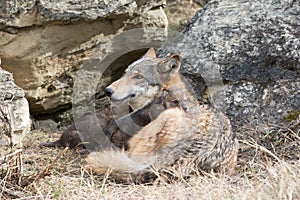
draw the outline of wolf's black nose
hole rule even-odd
[[[106,89],[105,87],[105,92],[107,96],[111,97],[114,92],[112,88],[107,87]]]

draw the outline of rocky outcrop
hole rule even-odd
[[[153,0],[149,1],[139,0],[126,0],[118,1],[114,0],[102,1],[82,1],[76,0],[72,1],[46,0],[7,0],[1,1],[0,24],[0,57],[2,57],[3,68],[13,73],[17,84],[23,88],[29,101],[31,110],[33,114],[49,113],[66,108],[70,107],[72,100],[73,85],[77,77],[76,72],[90,63],[85,60],[93,60],[93,63],[99,64],[104,57],[111,54],[112,39],[127,30],[138,29],[142,40],[154,38],[159,42],[163,41],[167,33],[167,19],[161,7],[165,4],[164,0]],[[104,85],[107,85],[110,80],[111,74],[115,72],[111,69],[100,81],[100,91]],[[114,69],[121,67],[134,60],[137,56],[133,57],[129,57],[121,63],[114,63]],[[123,46],[124,54],[127,47]],[[146,48],[142,46],[139,48]]]
[[[256,1],[234,0],[216,0],[210,2],[192,18],[189,24],[185,29],[173,42],[168,44],[161,53],[162,57],[169,52],[177,52],[186,59],[182,71],[194,87],[199,99],[203,99],[203,96],[208,90],[211,104],[229,114],[234,126],[240,126],[249,123],[261,130],[268,129],[276,126],[279,127],[288,123],[289,116],[299,112],[300,106],[300,22],[300,5],[298,1],[279,0]]]
[[[29,132],[31,124],[29,110],[29,106],[27,101],[24,96],[24,92],[19,86],[15,85],[12,74],[0,68],[0,145],[14,145],[20,143],[28,132]]]
[[[20,1],[5,0],[1,2],[0,23],[0,54],[4,68],[14,73],[16,83],[24,89],[33,113],[48,113],[70,107],[72,102],[78,109],[85,100],[92,95],[102,96],[103,87],[120,76],[121,71],[132,61],[136,59],[145,52],[134,50],[147,48],[151,46],[158,47],[166,37],[167,20],[161,7],[165,3],[161,0],[146,1],[142,0],[106,1],[83,1]],[[254,1],[236,0],[210,0],[204,8],[195,15],[182,33],[173,41],[166,44],[161,52],[161,57],[173,51],[185,58],[182,72],[193,87],[200,100],[208,101],[217,108],[222,110],[230,116],[235,128],[249,122],[263,130],[273,124],[281,126],[296,118],[300,111],[300,52],[300,21],[299,14],[300,6],[297,1],[281,0]]]

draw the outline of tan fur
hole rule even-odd
[[[225,171],[229,172],[233,171],[236,165],[238,146],[235,136],[231,130],[230,123],[226,116],[222,113],[214,110],[204,105],[199,105],[178,72],[180,67],[180,57],[177,55],[172,55],[169,59],[154,58],[138,61],[136,65],[130,66],[125,75],[119,80],[115,82],[110,86],[118,95],[130,97],[129,101],[135,102],[136,99],[143,100],[143,93],[131,92],[142,90],[138,87],[148,86],[145,72],[150,74],[159,90],[152,98],[162,95],[163,91],[167,91],[176,96],[178,103],[178,107],[170,107],[164,111],[154,120],[143,128],[129,140],[128,152],[117,152],[114,150],[108,150],[104,152],[95,152],[88,156],[87,163],[96,171],[102,174],[110,168],[113,176],[126,178],[130,175],[135,176],[148,173],[152,169],[156,169],[160,172],[166,171],[171,168],[176,170],[171,173],[175,176],[187,176],[196,168],[208,170]],[[138,85],[123,85],[125,79],[136,76],[138,74],[144,77],[134,81]],[[127,94],[123,87],[131,88]],[[109,160],[111,163],[103,162],[103,160]],[[136,162],[136,169],[134,166]]]

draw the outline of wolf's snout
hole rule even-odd
[[[108,87],[106,88],[105,89],[105,94],[109,97],[111,97],[114,92],[114,90],[112,88]]]

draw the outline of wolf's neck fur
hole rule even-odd
[[[173,93],[177,98],[179,102],[181,108],[188,113],[193,112],[198,108],[199,104],[197,100],[190,90],[186,83],[182,80],[182,78],[180,74],[177,74],[174,79],[173,79],[166,84],[163,88],[164,89],[169,91]]]

